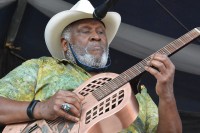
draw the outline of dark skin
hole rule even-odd
[[[105,28],[103,24],[98,22],[91,19],[84,19],[86,20],[81,20],[82,23],[78,22],[71,24],[71,36],[70,43],[74,45],[79,45],[77,46],[83,49],[92,44],[93,45],[88,48],[88,53],[94,56],[94,57],[99,58],[102,56],[103,52],[103,48],[106,48],[107,46],[107,39],[106,37]],[[62,46],[65,52],[67,52],[68,46],[67,44],[69,43],[68,41],[63,38],[62,37],[61,42]],[[80,49],[79,54],[82,54],[81,51],[84,51]]]
[[[159,117],[159,121],[157,131],[159,133],[181,133],[182,131],[182,125],[180,117],[177,110],[176,101],[174,96],[173,87],[174,77],[175,71],[175,67],[168,57],[165,55],[159,54],[155,54],[152,58],[150,62],[148,64],[150,65],[145,67],[146,71],[147,71],[153,75],[157,80],[156,88],[156,92],[159,97],[159,103],[158,107]],[[158,68],[158,70],[154,68],[152,68],[154,67]],[[148,67],[150,66],[154,66],[152,67]]]
[[[156,88],[156,92],[159,97],[159,103],[158,107],[159,115],[159,122],[157,130],[158,133],[182,133],[182,126],[180,118],[177,110],[176,101],[174,96],[173,87],[175,68],[173,64],[170,60],[166,55],[159,54],[155,54],[151,59],[151,60],[145,68],[148,72],[152,74],[157,80]],[[36,106],[34,110],[34,117],[37,119],[44,119],[51,120],[55,119],[60,116],[72,121],[77,122],[79,119],[81,112],[81,102],[83,98],[72,92],[66,91],[61,90],[56,93],[49,99],[45,101],[39,102]],[[102,55],[102,51],[101,47],[107,47],[107,40],[105,32],[105,28],[103,24],[96,20],[90,19],[86,19],[77,22],[72,25],[71,33],[71,38],[70,43],[73,44],[80,45],[80,47],[85,47],[92,42],[96,45],[89,48],[88,52],[98,58]],[[30,102],[20,102],[0,97],[0,123],[7,124],[12,123],[16,123],[24,121],[30,121],[26,113],[26,110]],[[72,115],[65,112],[60,108],[63,103],[68,102],[72,107],[71,111]],[[64,52],[68,51],[67,50],[67,45],[69,42],[63,38],[61,38],[61,42]],[[153,68],[156,67],[157,69]]]
[[[39,102],[35,107],[34,111],[34,115],[35,119],[42,119],[53,120],[60,116],[72,121],[76,122],[79,121],[80,114],[81,108],[81,97],[80,97],[74,93],[73,92],[61,90],[56,93],[49,99],[45,101]],[[22,102],[11,100],[6,98],[0,97],[0,105],[2,105],[0,108],[0,123],[5,124],[17,123],[21,122],[30,121],[26,113],[26,110],[30,102]],[[71,107],[71,111],[73,115],[71,115],[67,113],[61,109],[61,105],[66,102],[66,103],[70,103]]]

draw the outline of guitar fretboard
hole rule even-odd
[[[197,38],[200,34],[200,31],[196,28],[194,28],[194,29],[185,34],[167,45],[151,55],[146,58],[130,68],[125,71],[115,78],[105,84],[98,89],[92,92],[92,93],[97,100],[101,100],[102,99],[113,92],[119,88],[124,85],[132,79],[136,77],[145,71],[144,66],[146,66],[148,61],[150,61],[152,56],[156,53],[159,53],[164,54],[168,56],[170,56],[175,53],[177,52],[188,44],[193,40]]]

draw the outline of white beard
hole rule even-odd
[[[105,67],[107,62],[108,56],[106,53],[107,52],[104,52],[100,59],[96,59],[93,55],[89,54],[79,55],[77,55],[78,60],[84,64],[91,67],[100,68]]]
[[[80,48],[80,44],[77,48],[77,45],[71,45],[71,47],[75,53],[76,54],[76,58],[83,64],[88,66],[98,68],[102,68],[106,66],[108,58],[109,52],[109,48],[107,47],[108,48],[103,48],[103,53],[101,57],[97,58],[93,55],[89,54],[87,49],[88,49],[89,46],[88,46],[85,48]],[[68,49],[66,56],[68,57],[65,57],[73,62],[75,62],[75,60],[70,49]],[[92,43],[91,45],[93,45]]]

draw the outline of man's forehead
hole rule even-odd
[[[73,26],[71,27],[76,26],[87,24],[99,24],[103,26],[104,27],[105,27],[104,23],[102,21],[92,18],[88,18],[84,19],[78,20],[70,24],[69,26]]]

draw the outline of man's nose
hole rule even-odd
[[[101,38],[98,33],[94,32],[95,33],[91,34],[90,39],[92,41],[100,41],[101,39]]]

